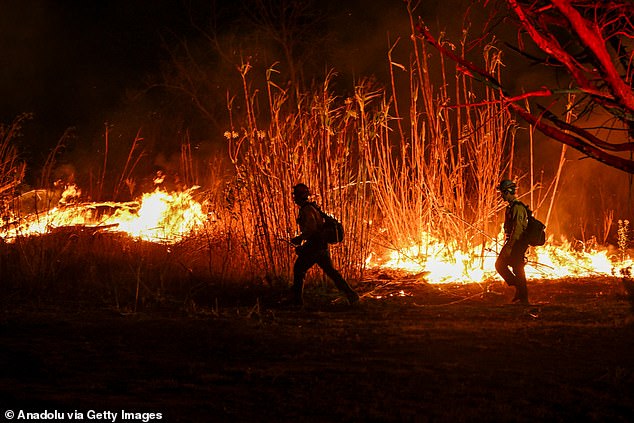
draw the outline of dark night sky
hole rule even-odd
[[[126,89],[142,87],[144,78],[149,74],[155,73],[166,54],[162,39],[173,40],[174,36],[192,37],[196,34],[190,23],[189,10],[200,22],[206,19],[212,1],[190,0],[97,0],[93,1],[49,0],[4,0],[0,8],[0,99],[0,121],[7,123],[20,112],[34,112],[35,117],[31,125],[50,129],[48,144],[53,143],[66,127],[80,125],[93,120],[107,120],[109,113],[118,107]],[[345,67],[358,76],[362,73],[375,71],[374,67],[386,65],[387,30],[407,32],[407,28],[394,28],[396,20],[404,18],[404,8],[401,0],[358,1],[350,0],[346,2],[330,2],[329,9],[340,15],[344,53],[340,54],[341,62],[332,65]],[[227,14],[227,4],[232,4],[234,8],[243,3],[232,0],[228,2],[217,1],[215,7]],[[435,4],[426,6],[430,14],[439,13]]]
[[[35,112],[33,124],[50,128],[56,138],[65,127],[79,125],[100,115],[106,120],[107,111],[117,106],[126,88],[139,86],[145,74],[157,67],[162,54],[161,35],[173,31],[186,31],[187,16],[179,1],[127,1],[123,0],[91,1],[9,0],[2,3],[0,15],[0,55],[3,63],[0,69],[0,117],[4,123],[20,112]]]

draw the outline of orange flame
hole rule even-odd
[[[75,186],[70,186],[62,195],[60,202],[48,211],[31,214],[23,218],[12,219],[12,223],[4,225],[0,235],[7,243],[19,236],[28,236],[48,233],[54,228],[77,226],[89,227],[112,232],[123,232],[137,239],[155,242],[174,243],[180,240],[202,225],[206,218],[200,203],[193,199],[191,193],[195,188],[182,192],[170,193],[158,189],[151,193],[145,193],[139,201],[124,203],[109,202],[97,203],[66,203],[65,199],[80,196]]]
[[[425,233],[421,244],[393,250],[385,259],[381,259],[372,254],[365,263],[371,267],[376,266],[408,272],[424,274],[427,282],[436,284],[447,283],[461,283],[480,282],[492,279],[501,279],[495,269],[496,251],[479,245],[468,251],[461,251]],[[527,277],[541,279],[555,279],[567,277],[606,276],[618,275],[622,269],[634,266],[634,261],[629,257],[611,258],[607,249],[590,249],[583,251],[575,250],[567,239],[556,244],[552,238],[543,247],[530,247],[526,269]],[[502,232],[496,240],[500,249],[504,241]]]

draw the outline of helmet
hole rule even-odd
[[[508,192],[512,194],[515,194],[516,186],[516,184],[511,180],[506,179],[501,181],[497,188],[498,191],[503,192]]]
[[[296,185],[293,188],[292,194],[295,199],[307,199],[310,195],[310,191],[307,185],[303,184],[304,183],[300,183]]]

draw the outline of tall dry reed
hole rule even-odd
[[[242,208],[244,240],[252,267],[265,270],[269,276],[289,278],[295,251],[288,241],[298,231],[295,221],[297,210],[291,199],[291,187],[300,182],[307,184],[324,211],[334,214],[343,221],[348,233],[343,243],[332,248],[334,260],[347,278],[360,279],[363,273],[370,242],[368,230],[374,211],[364,158],[374,130],[373,118],[367,105],[375,96],[360,86],[354,98],[344,99],[332,95],[329,84],[333,75],[329,75],[321,87],[300,97],[294,107],[289,101],[289,92],[279,87],[273,80],[274,68],[267,72],[266,108],[270,114],[261,117],[257,112],[259,98],[249,85],[249,65],[242,67],[243,86],[242,99],[245,112],[242,125],[228,132],[230,158],[236,169],[236,186],[243,200],[236,205]]]
[[[12,196],[15,189],[23,180],[26,168],[26,164],[20,159],[18,150],[15,141],[20,135],[23,123],[31,117],[29,114],[21,114],[14,119],[11,123],[7,124],[0,123],[0,199]]]
[[[244,242],[252,267],[265,270],[271,275],[289,276],[294,251],[287,241],[294,234],[296,210],[291,201],[290,188],[298,182],[307,183],[324,209],[341,217],[349,234],[343,245],[334,248],[336,261],[350,277],[361,278],[369,253],[382,247],[403,252],[412,245],[421,246],[416,255],[424,256],[428,245],[437,240],[447,244],[447,254],[480,246],[482,258],[500,230],[494,223],[501,204],[495,189],[501,177],[511,174],[512,152],[516,127],[494,89],[486,89],[476,102],[469,79],[441,59],[433,62],[424,42],[412,36],[411,60],[406,66],[396,62],[389,51],[390,70],[405,70],[409,91],[396,90],[403,85],[401,75],[391,74],[391,95],[368,80],[359,81],[351,98],[337,98],[330,90],[331,74],[318,89],[299,97],[296,107],[289,104],[287,91],[273,82],[274,68],[267,73],[266,104],[260,105],[260,94],[250,86],[249,65],[242,66],[243,93],[230,102],[231,122],[237,122],[227,133],[230,158],[236,169],[236,183],[242,196],[240,202]],[[484,62],[489,73],[499,73],[502,65],[499,51],[490,45],[484,52]],[[233,113],[237,101],[243,101],[241,121]],[[441,75],[440,85],[432,82],[431,73]],[[258,110],[268,110],[268,116],[261,116]],[[461,47],[464,55],[466,41],[462,40]]]
[[[493,225],[500,203],[494,187],[502,176],[512,172],[509,168],[515,132],[515,125],[493,89],[486,89],[477,101],[469,79],[456,68],[451,69],[440,55],[436,60],[422,40],[412,35],[410,62],[405,65],[396,62],[392,55],[395,44],[389,52],[392,92],[389,113],[382,110],[384,126],[372,144],[366,156],[374,199],[382,215],[381,225],[384,229],[381,239],[383,246],[404,253],[407,247],[419,246],[419,250],[410,254],[423,257],[428,254],[427,247],[438,240],[446,244],[448,256],[459,250],[466,251],[480,244],[482,257],[500,229]],[[500,52],[490,45],[484,52],[484,63],[489,72],[496,74],[501,70]],[[403,74],[407,80],[409,92],[395,88],[402,85]],[[413,16],[410,9],[411,34],[416,34]],[[432,81],[431,74],[440,74],[440,82]],[[465,39],[459,46],[465,54]],[[405,105],[408,113],[402,114]]]

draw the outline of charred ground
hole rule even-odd
[[[501,284],[432,286],[416,280],[379,279],[356,286],[365,295],[361,304],[352,308],[337,301],[336,293],[322,288],[309,289],[305,309],[280,308],[276,303],[280,292],[262,291],[228,295],[211,307],[190,304],[187,311],[165,310],[130,313],[71,304],[10,304],[4,300],[0,327],[1,357],[5,366],[0,378],[0,396],[3,409],[120,410],[163,413],[165,421],[536,421],[627,421],[634,406],[634,363],[634,328],[631,305],[623,281],[615,278],[529,282],[533,307],[506,305],[513,292]]]

